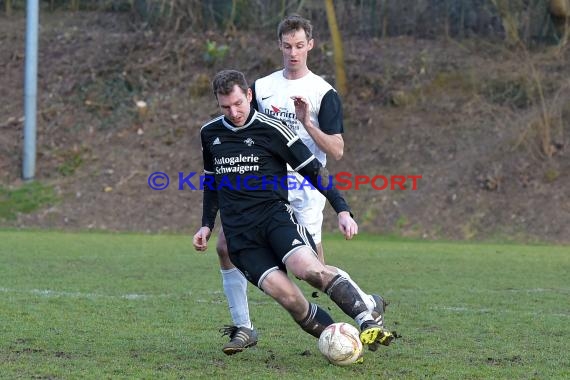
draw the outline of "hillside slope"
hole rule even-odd
[[[363,231],[429,238],[570,242],[570,162],[567,139],[570,134],[570,71],[568,50],[558,54],[556,47],[540,47],[531,52],[515,52],[487,42],[430,41],[400,38],[381,40],[344,40],[350,91],[344,98],[346,151],[343,160],[330,163],[331,171],[344,171],[356,175],[422,175],[415,190],[376,190],[367,185],[345,192]],[[162,232],[192,232],[198,227],[201,210],[201,192],[177,188],[178,173],[201,172],[199,126],[219,113],[209,87],[209,78],[219,69],[230,66],[244,71],[250,80],[279,68],[281,58],[272,35],[245,33],[232,36],[181,34],[175,36],[133,29],[125,15],[95,13],[71,14],[41,14],[37,179],[56,188],[61,201],[36,212],[0,222],[6,226]],[[0,185],[13,188],[20,186],[25,18],[21,15],[0,22],[0,55],[2,103],[0,109]],[[333,82],[333,64],[328,42],[318,40],[309,62],[313,70]],[[152,191],[146,183],[149,175],[158,170],[170,176],[172,183],[165,191]],[[544,154],[538,126],[550,124],[549,142],[545,145],[551,158]],[[206,40],[229,45],[225,58],[216,48],[207,55]],[[326,230],[336,229],[335,217],[327,210]],[[138,112],[136,101],[148,103],[147,113]]]

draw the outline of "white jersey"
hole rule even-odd
[[[326,166],[326,154],[317,145],[296,117],[294,103],[290,96],[302,96],[308,100],[310,107],[310,116],[311,122],[325,133],[330,135],[343,133],[343,119],[341,103],[338,94],[332,86],[321,77],[311,72],[299,79],[291,80],[285,78],[282,69],[255,81],[252,87],[253,95],[252,105],[259,111],[276,117],[284,121],[295,132],[323,166]]]

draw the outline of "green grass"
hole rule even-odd
[[[34,181],[25,183],[20,187],[13,189],[7,189],[0,186],[0,219],[11,220],[16,219],[18,213],[29,213],[39,208],[57,201],[53,187]]]
[[[328,364],[316,349],[316,340],[303,332],[281,308],[258,290],[250,286],[249,293],[252,318],[261,335],[258,346],[229,358],[220,351],[226,339],[219,335],[218,328],[229,321],[213,241],[207,254],[195,253],[191,246],[191,236],[44,232],[0,230],[0,378],[73,379],[284,379],[381,378],[406,379],[570,379],[570,248],[566,246],[447,243],[408,241],[366,236],[347,242],[336,236],[326,236],[324,242],[329,263],[339,265],[349,272],[365,290],[378,292],[392,301],[386,316],[387,324],[403,336],[389,347],[383,347],[376,353],[366,352],[364,364],[338,368]],[[336,320],[350,321],[322,293],[315,301],[327,308]],[[306,295],[311,296],[312,290],[302,285]]]

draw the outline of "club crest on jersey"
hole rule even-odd
[[[255,144],[254,140],[250,138],[246,138],[248,139],[244,140],[244,143],[248,145],[249,146],[251,146]]]

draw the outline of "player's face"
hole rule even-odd
[[[307,61],[308,53],[313,47],[313,39],[307,40],[305,32],[302,28],[297,31],[283,35],[280,44],[280,50],[282,51],[284,62],[284,68],[289,72],[293,73],[308,70]]]
[[[244,125],[250,113],[250,103],[252,99],[252,94],[251,89],[248,88],[245,94],[239,86],[235,85],[231,93],[227,95],[218,94],[217,97],[218,103],[224,116],[233,123],[236,127],[240,127]]]

